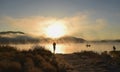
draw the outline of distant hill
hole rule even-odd
[[[50,43],[56,41],[58,43],[77,43],[90,42],[94,42],[98,43],[103,42],[120,42],[120,39],[112,40],[100,40],[88,41],[82,38],[75,37],[71,36],[65,36],[57,39],[53,39],[44,37],[39,37],[41,36],[37,37],[38,36],[34,37],[32,35],[19,31],[3,31],[5,32],[0,32],[0,42],[1,44],[5,44],[8,43],[6,44],[11,43],[18,43],[22,44],[29,43]]]
[[[81,38],[74,37],[70,36],[65,36],[67,37],[62,37],[57,40],[58,42],[63,43],[69,43],[67,42],[76,43],[81,43],[87,41],[85,39]]]
[[[19,44],[32,43],[38,43],[39,41],[39,39],[31,36],[23,32],[19,31],[3,31],[5,32],[0,32],[0,44],[7,44],[11,43],[15,44]]]
[[[0,44],[11,44],[9,43],[16,44],[20,44],[33,43],[38,43],[39,41],[39,39],[28,36],[18,36],[14,37],[0,37]]]
[[[1,44],[12,43],[18,43],[22,44],[29,43],[50,43],[54,41],[56,41],[58,43],[81,43],[87,41],[84,39],[70,36],[65,36],[54,40],[54,39],[43,37],[33,37],[29,35],[26,33],[19,31],[3,31],[5,32],[0,32],[0,42]]]
[[[6,34],[26,34],[24,32],[18,31],[3,31],[5,32],[0,32],[1,35]]]
[[[117,40],[98,40],[90,41],[88,42],[100,43],[111,42],[120,42],[120,39],[115,39]]]
[[[40,38],[40,42],[45,43],[50,43],[56,41],[54,42],[61,43],[82,43],[86,41],[85,39],[75,37],[69,36],[64,36],[66,37],[62,37],[57,39],[45,38]]]

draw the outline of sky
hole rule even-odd
[[[68,35],[83,38],[89,40],[95,40],[114,39],[120,39],[120,0],[0,0],[0,31],[22,31],[28,33],[32,33],[30,34],[45,36],[45,29],[49,27],[48,26],[54,23],[59,23],[64,24],[65,28],[65,35]]]

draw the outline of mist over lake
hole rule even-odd
[[[88,47],[87,46],[86,47],[87,43],[70,43],[66,44],[68,43],[64,44],[57,44],[56,47],[56,53],[61,53],[65,54],[77,52],[86,51],[92,51],[100,53],[105,51],[109,51],[107,52],[112,51],[113,51],[113,46],[117,47],[116,48],[116,50],[120,50],[120,43],[118,42],[103,42],[99,43],[88,43],[92,46]],[[35,46],[37,45],[42,46],[51,51],[52,53],[53,51],[53,47],[52,43],[47,43],[43,44],[39,43],[41,44],[18,44],[16,45],[12,44],[12,46],[14,46],[19,50],[27,50],[31,49]]]

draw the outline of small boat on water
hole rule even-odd
[[[86,47],[91,47],[91,45],[89,44],[87,44]]]

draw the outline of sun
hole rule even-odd
[[[61,37],[65,35],[66,31],[65,29],[66,29],[65,25],[61,22],[55,22],[54,24],[50,24],[46,29],[46,33],[45,31],[47,37],[53,38],[57,38]]]

